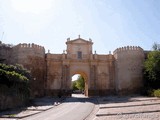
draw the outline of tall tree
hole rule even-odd
[[[159,44],[155,42],[152,47],[154,51],[158,51],[156,50],[160,51],[160,44]]]
[[[78,88],[76,86],[77,81],[72,81],[72,89],[74,90],[78,90]]]
[[[154,89],[160,88],[160,46],[156,43],[154,43],[153,47],[154,51],[151,51],[148,55],[148,59],[145,61],[144,66],[145,71],[144,69],[144,75],[147,86],[148,86]]]
[[[84,90],[85,88],[85,82],[83,77],[81,76],[79,76],[77,82],[76,83],[76,87],[80,90]]]

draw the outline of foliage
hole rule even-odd
[[[18,64],[17,63],[14,67],[14,65],[10,65],[0,64],[0,69],[5,71],[9,73],[10,71],[11,75],[13,72],[13,74],[17,74],[18,75],[19,73],[20,76],[24,76],[28,78],[29,79],[31,79],[30,72],[23,68],[23,66],[22,66]],[[20,78],[19,80],[21,80]],[[24,79],[23,78],[23,80],[24,80]]]
[[[85,86],[84,78],[81,76],[79,76],[77,82],[76,83],[76,87],[80,90],[84,90]]]
[[[154,90],[153,93],[155,97],[160,97],[160,89],[156,89],[158,90]]]
[[[76,82],[78,81],[72,81],[72,89],[74,90],[78,90],[78,88],[76,86]]]
[[[148,55],[148,56],[147,60],[144,63],[144,87],[145,87],[143,91],[145,92],[143,93],[149,96],[155,96],[160,97],[160,45],[156,43],[155,42],[152,48],[153,48],[153,52],[152,50]]]
[[[160,51],[160,44],[154,43],[152,47],[155,52],[157,50]]]
[[[84,90],[85,88],[85,82],[83,77],[81,76],[79,76],[77,80],[72,82],[72,89],[75,90]]]
[[[12,66],[14,65],[12,65],[0,64],[0,94],[4,96],[10,95],[11,96],[16,96],[22,100],[24,100],[29,97],[30,90],[29,89],[29,80],[31,77],[29,72],[21,66],[19,65]]]
[[[153,51],[148,54],[148,59],[145,61],[144,66],[144,75],[146,86],[149,87],[156,89],[160,86],[160,51]]]
[[[150,89],[147,91],[147,95],[153,97],[160,97],[160,89],[155,89],[157,90],[153,89]]]

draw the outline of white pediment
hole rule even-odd
[[[72,43],[88,43],[88,41],[81,39],[76,39],[78,40],[73,40]]]
[[[74,40],[67,39],[66,45],[67,44],[93,44],[92,40],[91,39],[87,40],[81,39],[83,38],[79,38]]]

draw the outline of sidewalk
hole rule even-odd
[[[13,119],[11,120],[21,119],[32,115],[37,114],[44,111],[48,110],[60,104],[64,99],[65,98],[61,98],[61,99],[54,97],[56,98],[51,97],[53,98],[49,97],[44,97],[46,98],[38,98],[34,99],[31,106],[27,107],[23,107],[10,110],[1,112],[0,115],[0,120],[8,120],[6,119],[10,120]]]
[[[159,120],[160,118],[160,98],[152,97],[134,96],[120,96],[122,97],[114,96],[109,96],[107,97],[102,97],[97,99],[99,104],[99,110],[96,114],[96,118],[95,116],[94,120]]]

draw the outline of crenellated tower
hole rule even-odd
[[[13,47],[12,54],[13,55],[12,58],[13,59],[12,62],[15,63],[24,64],[28,63],[28,57],[34,56],[35,57],[44,58],[45,56],[45,51],[44,47],[38,45],[31,43],[33,44],[29,44],[23,43],[24,44],[19,44]]]
[[[124,47],[118,48],[116,49],[113,54],[115,58],[115,74],[116,72],[115,79],[116,89],[117,93],[122,94],[130,93],[134,93],[138,92],[141,88],[143,84],[141,83],[143,82],[142,77],[142,73],[144,58],[144,52],[142,48],[138,46],[126,46],[128,47]]]
[[[91,96],[115,94],[126,94],[139,93],[139,91],[143,86],[143,75],[142,70],[146,52],[139,46],[129,46],[117,48],[113,53],[105,54],[97,54],[96,51],[93,54],[92,47],[93,43],[91,39],[87,40],[83,39],[79,37],[76,39],[70,40],[69,37],[66,42],[67,47],[65,52],[65,49],[62,54],[48,53],[46,54],[43,46],[37,45],[33,43],[31,44],[27,44],[25,43],[14,46],[9,46],[0,44],[0,54],[1,62],[8,64],[22,64],[26,68],[31,71],[32,78],[31,83],[31,92],[33,96],[56,95],[61,91],[65,96],[70,96],[72,92],[71,81],[73,75],[78,74],[82,75],[85,80],[85,88],[84,92],[86,96]]]
[[[32,87],[32,92],[33,96],[40,96],[44,95],[45,81],[45,74],[46,69],[45,60],[45,50],[43,46],[38,45],[31,43],[33,44],[29,44],[23,43],[24,44],[19,44],[13,47],[12,49],[11,56],[12,60],[11,63],[14,64],[21,64],[26,68],[31,71],[32,77],[33,77],[32,84],[31,89]]]

